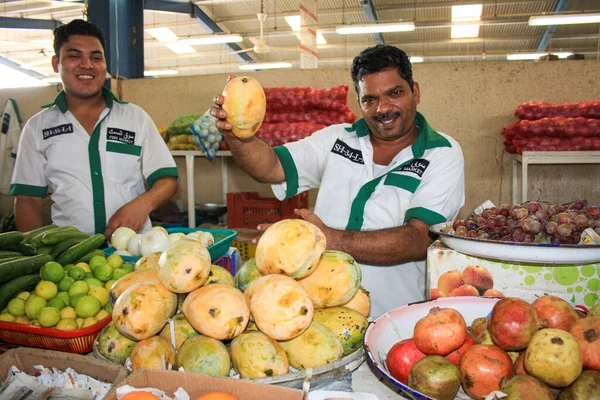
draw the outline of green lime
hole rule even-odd
[[[70,286],[75,282],[75,279],[69,276],[66,276],[59,282],[58,287],[59,291],[65,292],[69,290]]]
[[[58,292],[58,288],[55,282],[42,280],[36,285],[35,290],[35,294],[40,297],[45,298],[43,299],[49,300],[54,297],[55,297]]]
[[[89,288],[96,287],[103,287],[104,283],[99,280],[93,277],[89,278],[84,279],[84,283],[85,282],[88,284]]]
[[[86,275],[85,271],[81,268],[76,266],[74,266],[68,271],[68,275],[74,279],[78,281],[85,279]]]
[[[94,276],[92,272],[85,272],[85,279],[92,278],[94,278]]]
[[[103,282],[110,280],[113,274],[113,267],[112,267],[107,263],[103,263],[96,265],[96,268],[95,268],[93,273],[95,278]]]
[[[25,309],[25,313],[30,320],[37,319],[37,315],[42,308],[46,307],[47,303],[47,299],[37,296],[31,296],[26,300]]]
[[[69,270],[76,266],[73,264],[68,264],[64,266],[63,267],[65,274],[68,274]]]
[[[96,255],[91,258],[89,262],[89,266],[91,269],[93,271],[97,265],[103,263],[107,263],[107,259],[103,256],[99,255]]]
[[[56,283],[60,282],[63,278],[65,273],[62,265],[54,261],[50,261],[43,265],[40,271],[40,277],[44,280],[50,281]]]
[[[44,307],[39,311],[37,319],[42,327],[54,327],[60,320],[60,311],[53,307]]]
[[[119,268],[123,265],[123,261],[122,257],[118,254],[114,254],[113,252],[107,259],[108,264],[112,267],[115,268]]]
[[[20,292],[16,297],[20,298],[24,300],[27,300],[30,295],[30,292],[26,291],[22,291],[24,292]]]
[[[48,301],[47,306],[49,307],[53,307],[60,311],[64,308],[66,307],[66,303],[61,299],[57,297],[54,298]]]
[[[107,281],[104,286],[104,288],[108,290],[109,291],[110,291],[113,285],[113,284],[117,281],[112,279],[108,281]]]
[[[99,311],[95,317],[97,321],[100,321],[109,316],[110,316],[110,313],[107,311],[103,309]]]
[[[61,299],[65,304],[69,304],[70,298],[68,292],[64,291],[59,291],[55,297]]]
[[[61,330],[74,330],[78,329],[78,326],[74,318],[68,318],[66,319],[61,319],[55,327],[56,329]]]
[[[75,281],[70,287],[68,293],[71,297],[77,294],[86,294],[89,290],[89,285],[84,281]]]
[[[24,314],[23,316],[19,316],[15,318],[15,322],[18,323],[24,324],[28,325],[32,323],[31,322]]]
[[[112,314],[113,311],[113,307],[111,303],[109,302],[102,308],[105,310],[109,313]]]
[[[79,293],[70,297],[69,306],[73,308],[75,308],[77,304],[80,299],[86,296],[87,295],[83,293]]]
[[[109,301],[109,291],[107,290],[103,287],[91,287],[88,293],[90,295],[95,297],[100,301],[101,305],[102,306],[106,305]]]
[[[129,273],[125,270],[121,268],[118,268],[114,270],[111,279],[116,280],[117,280],[124,276],[128,274]]]
[[[120,267],[119,268],[126,271],[128,272],[126,273],[130,273],[134,272],[135,268],[133,264],[125,263]]]
[[[13,298],[13,299],[9,301],[7,308],[8,313],[15,317],[22,316],[25,314],[25,302],[26,301],[21,298]]]
[[[9,313],[7,312],[3,312],[5,313],[0,313],[0,321],[11,322],[15,322],[15,317]]]
[[[81,298],[76,304],[75,309],[78,317],[83,318],[93,317],[100,311],[101,307],[101,303],[96,297],[87,295]]]
[[[86,317],[84,320],[82,325],[81,328],[85,328],[93,325],[97,323],[99,321],[94,317]]]
[[[61,319],[71,319],[75,320],[75,319],[77,316],[74,308],[69,306],[64,308],[60,311]]]

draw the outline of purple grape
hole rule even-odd
[[[558,224],[557,231],[558,235],[565,237],[570,236],[572,232],[571,226],[568,224],[560,224],[559,226]]]
[[[553,221],[548,221],[550,222],[547,222],[544,228],[545,232],[549,235],[553,235],[556,233],[558,226],[558,224],[557,223]]]

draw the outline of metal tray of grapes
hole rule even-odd
[[[502,241],[461,236],[444,232],[444,228],[453,225],[452,221],[437,224],[430,227],[430,231],[438,235],[441,241],[447,246],[459,252],[469,255],[506,261],[546,264],[587,264],[600,262],[600,245],[592,244],[581,245],[577,244],[559,244],[543,243]]]

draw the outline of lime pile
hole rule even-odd
[[[14,322],[62,330],[74,330],[91,326],[111,315],[112,311],[112,306],[109,301],[109,292],[112,286],[116,281],[134,270],[133,265],[124,263],[120,255],[112,254],[107,258],[99,255],[91,258],[89,264],[84,262],[64,265],[51,261],[43,265],[39,272],[41,280],[31,292],[23,291],[14,298],[10,300],[6,308],[0,312],[0,321]]]

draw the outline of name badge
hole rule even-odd
[[[401,167],[398,171],[407,172],[413,173],[421,177],[427,168],[430,162],[428,160],[424,159],[416,159]]]
[[[137,133],[118,128],[114,128],[108,127],[107,130],[107,140],[117,141],[123,143],[131,145],[135,144],[135,137]]]
[[[362,153],[360,150],[354,149],[349,146],[345,143],[338,139],[335,143],[331,151],[333,153],[341,156],[355,163],[360,164],[364,164]]]
[[[65,125],[61,125],[54,127],[46,129],[43,129],[42,133],[43,135],[43,140],[45,140],[55,136],[57,136],[65,134],[70,134],[74,132],[72,124],[63,124]]]

